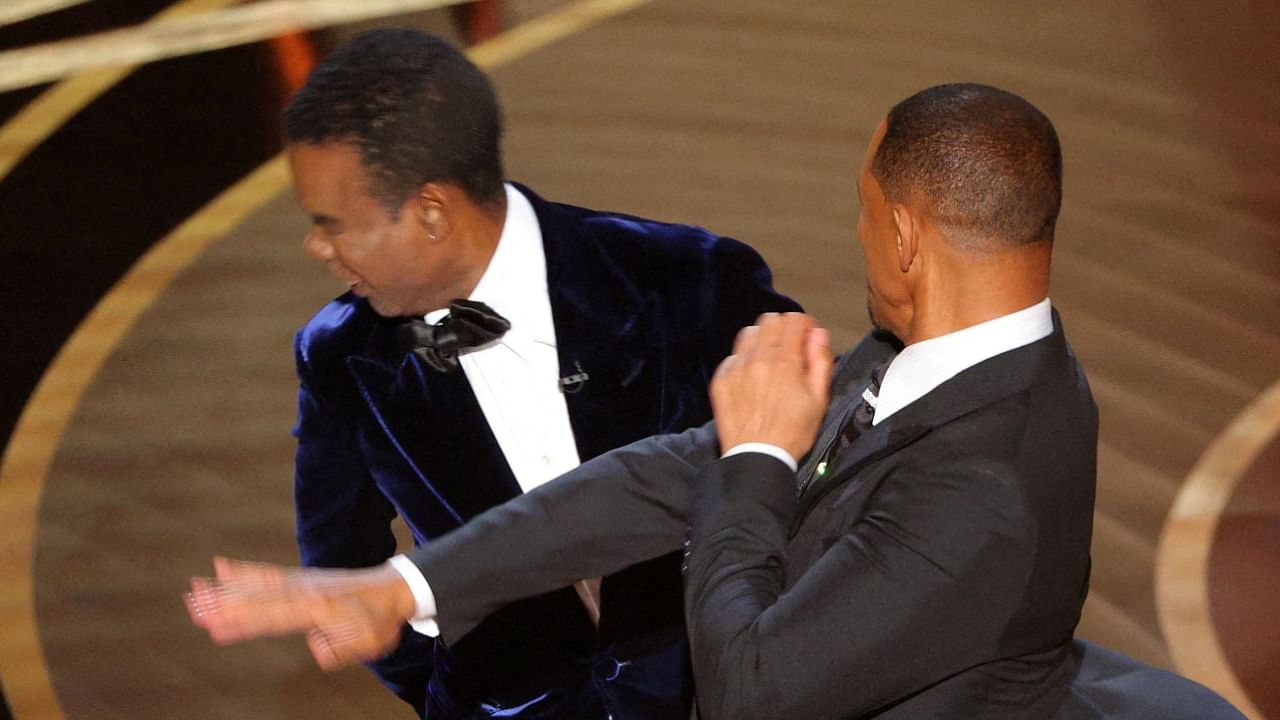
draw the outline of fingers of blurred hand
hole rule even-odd
[[[731,353],[721,360],[713,374],[711,389],[714,393],[717,387],[721,387],[735,368],[740,367],[744,358],[749,356],[753,352],[758,334],[760,329],[758,325],[742,327],[736,335]],[[763,319],[767,315],[762,315],[759,319]]]
[[[756,340],[753,350],[757,353],[770,350],[778,344],[782,329],[784,315],[776,313],[768,313],[761,316],[758,320],[759,329],[756,335]]]
[[[825,328],[817,327],[810,327],[805,337],[805,354],[806,376],[810,391],[816,398],[824,398],[828,395],[834,361],[830,349],[830,340],[829,333]]]
[[[827,331],[815,327],[813,317],[799,313],[761,315],[758,328],[740,334],[734,353],[722,363],[711,383],[710,396],[717,423],[717,436],[725,449],[749,442],[762,442],[782,447],[798,457],[810,447],[828,400],[832,362]]]
[[[759,325],[752,325],[741,328],[737,334],[731,351],[732,355],[741,355],[751,350],[754,346],[760,329]]]
[[[330,670],[382,656],[396,644],[404,618],[397,615],[397,604],[412,606],[411,594],[408,603],[398,603],[399,595],[395,591],[404,582],[394,570],[381,567],[357,570],[301,569],[215,558],[216,579],[192,578],[190,591],[184,599],[193,623],[207,631],[214,642],[226,645],[256,638],[305,632],[313,655],[322,668]]]
[[[789,358],[794,357],[798,360],[803,360],[808,332],[814,325],[812,317],[802,313],[787,313],[781,317],[779,336],[779,350]]]
[[[313,629],[306,634],[307,645],[318,665],[325,671],[333,671],[342,667],[338,660],[337,655],[327,634],[319,629]]]
[[[803,359],[803,350],[807,331],[814,325],[811,317],[802,313],[787,313],[773,315],[763,320],[756,348],[758,357],[771,363],[800,364]]]
[[[398,628],[389,635],[378,628],[374,619],[364,614],[354,605],[341,610],[330,619],[307,633],[307,644],[319,666],[327,672],[358,663],[372,661],[382,657],[393,648],[399,637]]]
[[[236,642],[244,636],[243,619],[233,602],[228,613],[228,605],[229,593],[214,580],[194,576],[191,580],[191,591],[184,597],[193,624],[207,631],[214,642],[225,644]]]
[[[376,660],[386,653],[376,651],[348,628],[324,628],[309,631],[306,637],[308,647],[317,663],[325,671],[335,671],[358,663]]]
[[[728,355],[717,366],[712,378],[710,385],[710,392],[714,400],[717,393],[722,391],[725,383],[728,382],[728,378],[740,361],[738,355]]]
[[[358,569],[322,569],[314,568],[287,570],[282,579],[284,586],[297,593],[325,595],[346,595],[378,582],[382,569],[378,567]]]
[[[224,584],[236,584],[243,587],[280,587],[283,583],[288,572],[281,566],[272,564],[235,560],[215,555],[213,562],[217,579]]]
[[[227,583],[198,577],[191,580],[191,589],[185,599],[193,624],[206,630],[214,642],[221,644],[231,644],[258,637],[287,635],[308,629],[314,625],[315,599],[302,594],[288,592],[282,584],[272,587],[247,587],[233,579]]]
[[[191,590],[184,594],[184,601],[192,621],[197,627],[206,627],[209,620],[209,615],[216,610],[216,597],[209,588],[209,580],[199,577],[191,577],[190,582]]]

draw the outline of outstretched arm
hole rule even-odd
[[[455,640],[493,611],[514,600],[567,585],[578,578],[605,574],[676,549],[685,541],[692,487],[700,469],[717,461],[719,448],[760,441],[782,448],[794,458],[807,452],[825,407],[831,364],[825,336],[805,315],[764,315],[760,332],[744,329],[734,350],[748,349],[802,365],[807,377],[799,406],[796,393],[731,356],[716,377],[722,390],[715,409],[731,423],[729,429],[709,425],[679,434],[646,439],[599,457],[560,478],[478,516],[467,525],[413,551],[410,556],[431,585],[437,608],[436,619],[447,641]],[[398,572],[387,566],[361,571],[292,570],[220,561],[216,580],[194,579],[187,601],[193,620],[219,642],[237,642],[255,637],[307,632],[312,651],[323,667],[332,668],[381,655],[394,643],[394,629],[414,614],[415,599]],[[727,381],[743,374],[758,384],[755,390],[739,392]],[[751,402],[756,393],[778,410],[763,412]]]
[[[596,458],[550,483],[479,515],[465,526],[417,549],[411,556],[431,584],[439,609],[437,620],[447,640],[459,638],[493,610],[519,598],[562,587],[581,577],[604,574],[681,547],[686,525],[690,486],[700,467],[718,458],[713,424],[679,434],[649,438]],[[380,657],[396,645],[400,626],[414,615],[415,599],[399,573],[388,565],[360,570],[293,569],[270,565],[215,559],[216,578],[194,578],[186,601],[193,623],[207,630],[214,641],[225,645],[259,637],[306,633],[312,654],[326,670]]]

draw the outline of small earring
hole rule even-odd
[[[429,239],[431,243],[436,243],[437,241],[437,236],[434,231],[429,231]]]

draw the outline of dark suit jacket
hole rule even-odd
[[[419,544],[426,544],[481,512],[521,493],[463,373],[435,374],[395,345],[395,322],[378,317],[365,302],[348,293],[326,306],[297,334],[296,349],[300,385],[295,495],[302,563],[326,568],[376,565],[395,552],[389,522],[399,513]],[[738,330],[762,312],[794,310],[798,306],[772,290],[770,273],[758,255],[745,245],[699,229],[549,203],[521,187],[533,205],[543,234],[550,297],[563,376],[583,370],[590,379],[565,399],[579,454],[583,461],[640,438],[699,425],[711,417],[705,387]],[[597,633],[576,594],[566,587],[505,608],[462,641],[446,646],[406,629],[401,647],[373,668],[387,685],[433,719],[509,713],[509,717],[669,718],[688,712],[691,692],[679,596],[678,555],[647,562],[603,579],[601,625]],[[594,508],[604,520],[614,515],[607,505]]]
[[[1095,404],[1056,320],[1053,335],[971,367],[862,435],[833,462],[827,474],[797,493],[797,477],[779,461],[756,453],[718,460],[713,426],[671,437],[650,439],[606,455],[412,554],[436,591],[444,637],[460,638],[485,614],[543,584],[606,570],[618,562],[667,552],[680,542],[689,524],[684,594],[701,715],[705,718],[1045,718],[1057,716],[1067,694],[1072,636],[1087,589],[1097,433]],[[895,353],[892,345],[871,335],[840,361],[834,380],[832,406],[811,456],[823,453],[868,381],[871,369]],[[607,506],[628,522],[594,522],[595,508]],[[571,533],[546,533],[549,527],[574,529]],[[814,463],[802,462],[801,481]]]

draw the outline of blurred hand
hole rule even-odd
[[[289,568],[268,564],[244,562],[214,557],[216,578],[193,577],[185,601],[193,623],[207,631],[214,642],[230,645],[254,638],[306,633],[309,648],[320,667],[329,670],[379,658],[396,647],[402,625],[413,615],[416,606],[411,592],[399,573],[387,565],[361,570],[336,570]]]
[[[731,355],[721,363],[711,383],[710,393],[722,451],[750,441],[779,446],[798,459],[811,448],[829,401],[829,386],[833,364],[827,331],[816,326],[810,316],[799,313],[761,315],[756,326],[744,328],[738,335]]]

